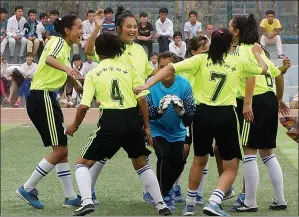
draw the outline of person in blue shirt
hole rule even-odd
[[[59,18],[59,12],[56,10],[52,10],[51,12],[50,10],[50,15],[51,23],[46,26],[45,28],[46,32],[46,36],[47,40],[44,42],[47,42],[50,38],[52,36],[59,36],[57,32],[54,30],[54,26],[53,24],[56,19]]]
[[[115,18],[113,16],[113,10],[109,7],[105,9],[104,12],[105,17],[104,20],[102,27],[104,30],[109,31],[115,31]]]
[[[192,122],[195,111],[195,103],[193,97],[192,89],[190,84],[187,80],[180,76],[173,74],[150,88],[150,94],[147,95],[147,101],[149,110],[150,128],[153,138],[153,146],[157,159],[157,175],[163,198],[166,204],[171,210],[175,209],[173,198],[171,197],[170,192],[175,182],[183,170],[185,162],[183,152],[186,133],[186,126]],[[162,52],[158,58],[158,68],[159,70],[171,63],[178,62],[178,57],[174,54],[170,52]]]

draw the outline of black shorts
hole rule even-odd
[[[141,156],[146,156],[150,155],[151,151],[146,148],[144,138],[144,134],[142,130],[142,126],[141,121],[136,108],[130,108],[128,109],[107,109],[103,110],[100,118],[98,122],[98,129],[91,134],[81,152],[81,157],[85,159],[97,161],[106,158],[111,159],[115,154],[122,146],[127,153],[129,158],[137,158]]]
[[[205,156],[213,153],[213,139],[215,138],[217,146],[219,150],[220,155],[223,160],[231,160],[235,158],[243,159],[243,152],[242,148],[239,143],[239,125],[236,112],[234,106],[210,106],[203,104],[196,106],[196,111],[195,118],[193,122],[193,136],[194,156]]]
[[[31,90],[27,98],[26,103],[27,112],[31,120],[37,129],[43,141],[45,147],[52,146],[67,146],[67,137],[64,133],[64,125],[63,127],[64,119],[63,114],[61,109],[55,97],[55,93],[50,91],[42,90]]]
[[[268,92],[263,94],[254,96],[252,100],[252,108],[254,115],[254,121],[251,123],[245,121],[243,115],[243,100],[237,98],[238,110],[238,115],[240,123],[241,135],[241,145],[256,149],[269,149],[276,148],[276,140],[278,128],[278,101],[276,95],[272,92]]]
[[[186,131],[187,131],[185,139],[185,144],[191,145],[192,143],[192,122],[190,125],[186,126]]]

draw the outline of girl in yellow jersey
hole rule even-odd
[[[223,172],[219,178],[216,187],[204,208],[203,212],[208,215],[222,215],[227,216],[228,214],[223,211],[220,205],[223,199],[225,193],[233,183],[237,174],[239,162],[243,157],[242,149],[239,143],[239,139],[238,120],[235,112],[236,102],[236,97],[239,86],[240,76],[249,77],[267,72],[267,67],[260,54],[262,50],[258,44],[251,49],[262,67],[249,61],[229,54],[232,42],[232,34],[226,29],[222,29],[213,31],[211,44],[207,54],[200,54],[175,64],[170,64],[161,70],[144,85],[135,89],[136,93],[149,88],[158,81],[172,73],[188,72],[195,76],[194,96],[197,107],[194,122],[193,120],[194,157],[189,176],[188,192],[186,199],[186,204],[182,215],[194,215],[197,190],[201,180],[203,170],[208,160],[208,155],[212,147],[214,138],[219,150],[219,154],[223,161]]]
[[[268,170],[269,176],[275,191],[275,200],[270,204],[270,209],[287,209],[287,205],[284,197],[283,188],[283,177],[281,168],[277,159],[273,153],[273,150],[276,146],[276,139],[278,127],[278,113],[279,109],[284,115],[290,110],[282,100],[284,85],[283,75],[291,65],[287,57],[282,67],[278,68],[272,63],[264,53],[262,56],[269,66],[268,72],[264,75],[258,75],[252,78],[241,78],[239,92],[237,100],[238,106],[237,111],[239,118],[241,128],[241,144],[243,145],[245,157],[243,162],[244,166],[244,174],[245,188],[233,207],[235,209],[240,212],[253,212],[258,210],[256,199],[257,190],[259,179],[259,174],[257,162],[257,149],[262,159]],[[238,46],[233,54],[257,63],[255,58],[250,51],[254,43],[258,42],[259,38],[257,23],[252,13],[249,17],[236,17],[230,21],[229,28],[234,37],[234,41]],[[276,94],[275,96],[273,79],[275,78]],[[244,196],[244,190],[246,193]]]
[[[60,88],[65,84],[67,80],[73,84],[77,92],[82,92],[82,89],[73,77],[79,75],[69,65],[70,50],[73,43],[80,43],[79,37],[82,37],[82,21],[76,15],[67,15],[60,20],[56,19],[54,23],[55,30],[60,33],[62,37],[51,37],[44,49],[40,59],[35,73],[33,77],[26,106],[28,115],[38,131],[41,137],[45,147],[52,147],[53,151],[41,161],[39,162],[31,176],[21,188],[17,189],[16,194],[32,206],[39,209],[43,208],[43,204],[39,200],[37,196],[37,191],[35,188],[39,181],[44,177],[56,166],[57,177],[59,177],[64,190],[65,198],[64,206],[80,206],[81,200],[73,190],[70,169],[68,163],[68,157],[67,137],[64,133],[63,121],[63,114],[59,105],[55,97],[54,91]]]
[[[133,67],[144,81],[154,72],[154,68],[149,64],[147,55],[143,48],[139,44],[133,43],[138,34],[138,26],[137,21],[135,17],[131,12],[126,10],[122,6],[118,6],[115,17],[116,31],[119,38],[125,43],[126,49],[120,57],[117,57],[118,60],[126,63]],[[96,13],[95,20],[96,27],[88,40],[86,44],[85,51],[86,54],[95,61],[99,63],[100,59],[99,57],[95,52],[95,40],[100,31],[101,30],[104,18],[103,10],[99,9]],[[98,203],[94,190],[97,178],[102,169],[106,163],[107,159],[102,159],[96,163],[91,169],[93,180],[92,184],[93,194],[94,203]],[[143,200],[152,203],[153,201],[146,189],[143,189]]]
[[[77,131],[88,110],[95,95],[100,101],[101,116],[98,122],[98,128],[89,138],[86,144],[82,149],[81,154],[76,163],[76,177],[78,185],[82,198],[82,206],[74,212],[75,216],[85,215],[94,211],[95,207],[92,198],[91,188],[92,180],[90,169],[96,161],[107,158],[112,158],[121,147],[127,152],[129,158],[131,158],[133,165],[143,184],[152,196],[156,203],[156,207],[160,215],[169,215],[170,211],[164,202],[161,194],[158,181],[154,173],[147,164],[146,158],[151,152],[146,148],[144,138],[144,133],[142,129],[142,124],[136,107],[138,103],[142,115],[144,127],[147,135],[148,144],[152,145],[151,133],[145,129],[149,129],[148,116],[148,109],[145,97],[148,91],[143,92],[135,96],[132,89],[145,82],[130,65],[120,61],[116,57],[122,55],[125,49],[125,45],[117,36],[104,32],[95,41],[97,55],[101,58],[101,62],[87,74],[84,85],[84,90],[81,103],[78,108],[73,124],[67,128],[66,133],[70,135]]]

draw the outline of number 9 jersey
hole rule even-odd
[[[147,95],[150,91],[144,91],[137,95],[134,94],[133,89],[136,87],[144,84],[144,81],[131,66],[116,59],[104,59],[94,68],[87,74],[84,83],[84,88],[81,104],[90,107],[92,101],[94,96],[100,101],[100,109],[124,109],[133,108],[137,106],[137,98]]]

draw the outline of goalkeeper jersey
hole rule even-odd
[[[147,95],[147,101],[149,109],[149,115],[151,120],[149,121],[151,133],[154,138],[160,136],[165,138],[168,142],[172,142],[185,141],[186,131],[183,121],[189,123],[192,121],[195,110],[195,103],[193,98],[192,89],[189,82],[181,76],[176,76],[173,84],[169,88],[165,87],[161,81],[150,88],[150,94]],[[163,115],[159,115],[157,111],[158,106],[161,99],[168,94],[171,95],[175,95],[180,98],[183,102],[185,111],[185,114],[181,117],[177,115],[173,107],[172,102],[165,111]]]

